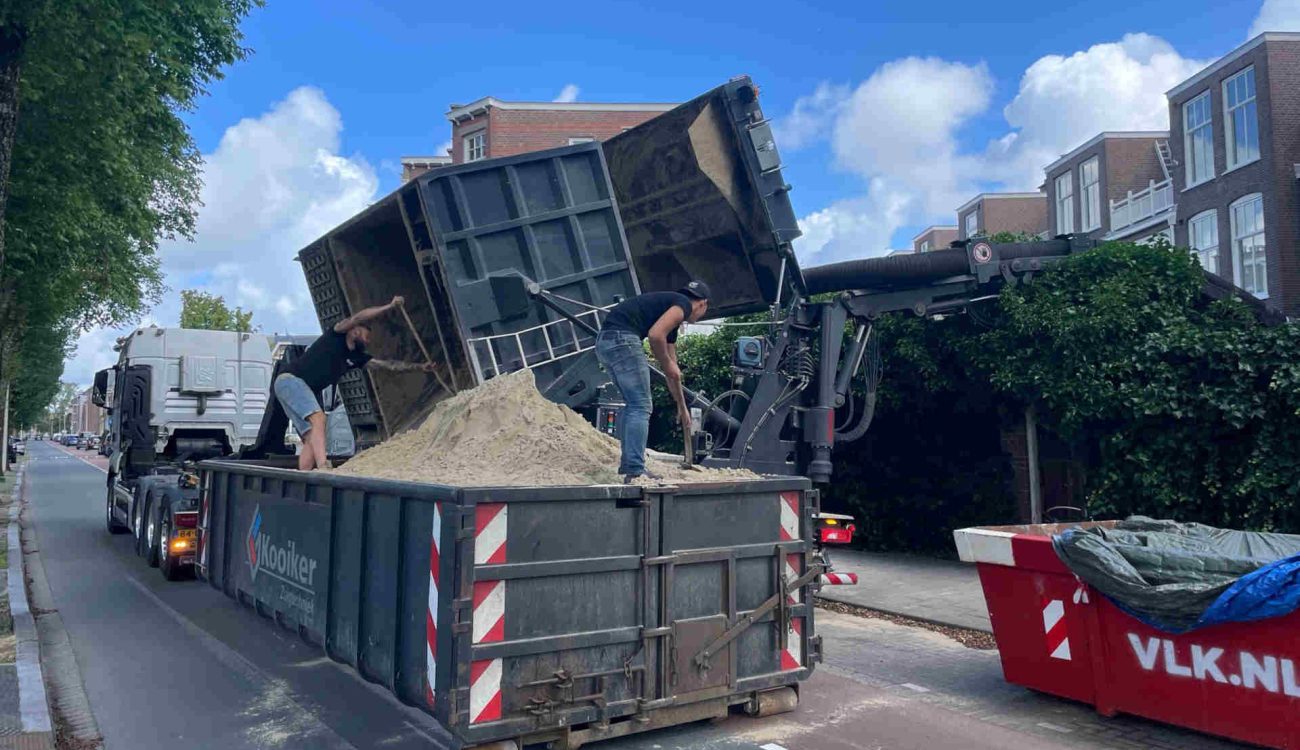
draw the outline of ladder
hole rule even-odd
[[[1177,162],[1172,158],[1168,140],[1157,140],[1154,145],[1158,156],[1165,179],[1167,180],[1171,179],[1173,170],[1177,166]]]

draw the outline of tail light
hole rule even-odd
[[[175,524],[177,528],[195,528],[197,520],[197,512],[175,513]]]
[[[847,544],[852,542],[856,527],[851,516],[837,514],[823,513],[817,515],[818,538],[822,544]]]

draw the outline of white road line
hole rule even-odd
[[[1072,729],[1051,723],[1047,722],[1040,722],[1036,725],[1042,728],[1064,734],[1072,733]]]
[[[107,474],[107,470],[82,457],[68,451],[60,449],[61,452],[70,457],[78,460],[102,472]]]
[[[912,683],[902,683],[901,686],[908,689],[918,693],[927,693],[931,691],[929,689]]]
[[[774,743],[771,743],[760,746],[760,750],[787,750],[786,748],[778,744]]]

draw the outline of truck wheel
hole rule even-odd
[[[107,529],[110,534],[119,535],[129,531],[128,527],[120,523],[115,519],[114,510],[115,496],[114,479],[110,476],[108,482],[106,504],[106,513]]]
[[[156,503],[151,500],[145,505],[143,522],[145,534],[143,556],[147,564],[151,567],[157,567],[159,563],[159,524],[158,513],[155,508]]]
[[[159,564],[160,571],[165,579],[169,581],[179,580],[182,576],[182,567],[170,552],[170,538],[175,525],[169,509],[165,514],[160,525]]]

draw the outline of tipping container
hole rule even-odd
[[[1268,747],[1292,750],[1300,748],[1300,672],[1299,612],[1266,620],[1210,626],[1177,635],[1159,631],[1130,616],[1093,588],[1077,579],[1052,548],[1052,536],[1072,527],[1103,525],[1114,522],[982,527],[954,531],[960,558],[977,566],[1007,682],[1093,705],[1104,716],[1126,713]]]
[[[209,584],[319,645],[333,658],[435,718],[447,748],[460,748],[497,741],[554,742],[558,748],[726,714],[732,706],[766,707],[779,692],[793,708],[799,682],[810,674],[821,653],[810,596],[819,570],[811,545],[818,496],[802,478],[659,487],[620,486],[469,488],[302,472],[250,462],[203,462],[198,567]]]

